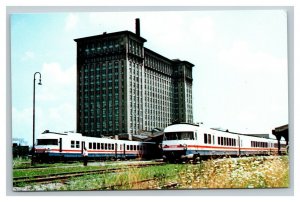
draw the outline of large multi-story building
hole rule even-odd
[[[186,61],[175,60],[171,60],[151,50],[144,47],[146,40],[140,36],[140,28],[139,19],[136,19],[136,33],[128,31],[116,32],[76,39],[77,45],[77,131],[88,136],[93,136],[127,134],[132,135],[141,133],[145,131],[150,131],[154,128],[163,128],[175,121],[193,123],[192,96],[192,68],[194,65]]]

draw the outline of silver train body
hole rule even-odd
[[[156,145],[151,142],[146,142],[123,140],[119,140],[104,138],[91,137],[83,136],[79,133],[63,133],[45,132],[39,135],[36,141],[35,152],[35,157],[37,161],[45,161],[68,160],[73,160],[82,158],[83,149],[86,148],[88,152],[88,158],[93,159],[99,158],[102,159],[122,159],[145,158],[149,158],[151,153],[150,150]]]
[[[177,161],[184,161],[191,160],[196,161],[213,156],[230,156],[257,155],[269,155],[278,153],[278,141],[274,139],[270,139],[258,137],[227,132],[212,129],[201,126],[190,124],[174,124],[176,125],[171,125],[165,128],[164,132],[163,143],[162,141],[163,156],[164,160],[172,162]],[[281,140],[281,152],[286,153],[286,142]]]

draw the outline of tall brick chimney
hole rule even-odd
[[[136,35],[140,36],[140,19],[138,18],[135,19],[136,25]]]

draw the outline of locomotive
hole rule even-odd
[[[106,138],[90,137],[84,136],[80,133],[67,132],[61,133],[51,132],[46,130],[37,138],[35,149],[35,153],[34,157],[36,161],[48,162],[65,160],[77,160],[82,158],[83,151],[85,148],[88,152],[88,159],[123,159],[146,158],[150,158],[151,152],[155,147],[155,143],[151,142],[146,142],[123,140],[119,140]]]
[[[219,156],[233,156],[256,155],[270,155],[278,152],[278,140],[266,138],[223,131],[193,124],[181,123],[183,124],[176,124],[168,126],[164,130],[164,135],[162,143],[163,155],[164,161],[175,162],[181,161],[182,162],[190,161],[198,162],[202,159]],[[282,153],[286,152],[286,146],[285,141],[280,141]]]

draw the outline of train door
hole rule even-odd
[[[238,156],[241,156],[241,147],[240,140],[241,142],[239,135],[238,138]]]
[[[123,147],[123,158],[126,159],[126,147],[124,146],[126,146],[124,142]]]
[[[83,154],[83,150],[85,147],[85,142],[83,140],[81,143],[81,154]]]
[[[59,152],[62,152],[62,138],[59,138]]]
[[[116,143],[115,143],[115,157],[117,160],[118,156],[117,152],[118,148],[118,144]]]

